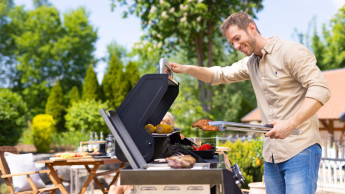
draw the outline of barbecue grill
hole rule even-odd
[[[115,154],[120,161],[128,161],[130,167],[120,171],[121,175],[121,184],[126,185],[135,185],[136,193],[145,193],[144,190],[151,190],[147,193],[159,193],[163,192],[168,193],[172,191],[175,193],[201,192],[202,189],[208,193],[221,193],[225,194],[236,193],[242,193],[237,184],[243,182],[243,177],[241,172],[237,165],[231,166],[226,154],[221,157],[216,156],[212,159],[208,160],[202,158],[185,148],[181,145],[192,145],[192,142],[185,138],[181,139],[179,129],[174,129],[170,134],[150,134],[145,129],[145,125],[150,124],[156,125],[159,124],[178,95],[179,91],[179,84],[174,78],[168,62],[164,59],[160,59],[160,74],[147,74],[140,78],[140,79],[116,111],[99,110],[108,127],[115,138],[116,142]],[[178,154],[192,155],[196,159],[196,163],[192,169],[173,169],[168,167],[166,163],[156,163],[154,159],[164,158]],[[219,159],[224,157],[224,163],[219,162]]]

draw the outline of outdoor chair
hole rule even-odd
[[[4,179],[11,194],[17,193],[20,194],[39,193],[46,192],[53,193],[58,190],[58,186],[51,186],[47,187],[40,178],[39,175],[41,173],[47,173],[51,181],[56,185],[56,182],[52,175],[51,176],[50,170],[43,170],[37,171],[34,165],[35,165],[32,154],[18,154],[17,149],[13,146],[0,146],[0,158],[1,178]],[[11,173],[10,169],[17,173],[11,174]],[[29,167],[31,169],[24,169]]]

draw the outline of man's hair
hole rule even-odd
[[[231,14],[228,18],[224,20],[222,25],[221,26],[221,30],[224,37],[228,28],[233,25],[235,25],[239,27],[239,29],[241,29],[247,31],[247,28],[250,23],[254,23],[255,26],[258,33],[260,34],[260,32],[257,27],[253,19],[247,13],[243,12],[236,12],[238,13]]]

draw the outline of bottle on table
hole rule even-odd
[[[99,151],[99,143],[94,143],[93,146],[93,150],[94,152]],[[94,132],[94,141],[99,141],[98,138],[97,132]]]
[[[101,155],[106,155],[106,143],[105,142],[101,142],[100,144],[99,142],[99,151],[103,154]],[[104,139],[103,132],[100,132],[100,141],[104,141]]]
[[[111,157],[115,155],[114,150],[115,152],[114,148],[115,144],[114,146],[114,140],[112,135],[110,133],[106,139],[106,148],[107,156]]]
[[[91,152],[93,151],[93,145],[94,144],[90,143],[88,145],[88,151]],[[89,142],[92,142],[94,140],[93,137],[93,132],[90,132],[90,137]]]

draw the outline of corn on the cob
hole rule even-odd
[[[151,124],[147,124],[145,127],[146,131],[152,134],[153,133],[155,132],[156,128],[156,127]]]
[[[164,124],[160,124],[156,126],[156,132],[160,134],[172,133],[171,132],[173,131],[173,127],[170,125]]]

